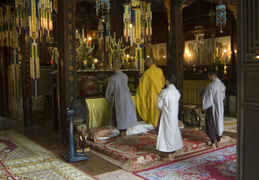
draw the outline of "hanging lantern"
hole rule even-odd
[[[202,33],[202,29],[204,29],[204,27],[200,25],[199,25],[195,27],[196,30],[194,36],[195,34],[195,46],[196,44],[199,48],[201,45],[204,45],[204,35],[206,34]]]
[[[101,17],[104,21],[106,19],[106,15],[107,17],[110,13],[110,4],[109,0],[96,0],[96,7],[95,5],[96,9],[96,12],[97,16]]]
[[[226,5],[221,2],[221,0],[220,1],[219,3],[216,7],[216,26],[220,28],[220,32],[223,33],[223,29],[226,25],[226,19],[227,21],[226,14]]]

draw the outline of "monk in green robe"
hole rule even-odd
[[[136,99],[135,101],[137,110],[141,118],[151,124],[155,127],[157,127],[160,111],[157,107],[157,97],[158,95],[161,91],[164,86],[165,81],[162,69],[161,69],[154,64],[154,60],[151,56],[145,60],[145,64],[148,68],[143,74],[140,80],[136,93]]]

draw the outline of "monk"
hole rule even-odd
[[[182,148],[183,146],[183,142],[179,126],[178,119],[179,100],[181,95],[174,85],[176,79],[174,75],[170,73],[169,73],[165,75],[165,83],[167,87],[161,91],[162,92],[158,95],[157,102],[157,107],[162,110],[160,119],[159,123],[159,127],[157,140],[156,149],[162,152],[166,152],[169,156],[167,157],[162,158],[162,160],[166,160],[173,161],[174,159],[174,155],[175,151]]]
[[[211,82],[207,85],[203,98],[202,103],[203,101],[203,109],[207,110],[206,111],[205,114],[205,126],[206,132],[209,138],[210,138],[210,142],[206,144],[214,149],[217,147],[220,147],[221,136],[222,136],[224,129],[224,101],[226,88],[225,86],[218,77],[217,74],[217,70],[212,69],[208,73],[208,78]]]
[[[135,101],[137,110],[139,114],[142,119],[155,127],[157,127],[159,118],[160,111],[157,107],[157,97],[158,95],[161,91],[164,86],[165,82],[164,74],[163,73],[162,69],[161,69],[154,64],[154,60],[151,56],[145,60],[145,64],[148,69],[144,72],[140,80],[136,93],[136,97]]]
[[[111,101],[111,113],[109,123],[109,125],[113,125],[119,129],[120,130],[120,134],[122,137],[126,136],[126,131],[127,129],[137,125],[137,118],[135,108],[132,99],[131,94],[128,87],[128,76],[120,70],[121,65],[119,61],[114,61],[113,64],[113,70],[116,72],[111,77],[106,90],[106,98],[110,103]]]

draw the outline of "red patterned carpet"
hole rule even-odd
[[[14,131],[0,131],[0,179],[6,180],[13,179],[11,180],[20,179],[32,180],[41,179],[55,179],[62,180],[73,179],[88,180],[92,180],[97,179],[90,175],[80,170],[74,166],[66,162],[51,152],[36,144],[20,134]]]
[[[196,155],[185,159],[168,163],[164,165],[151,168],[145,170],[139,171],[134,172],[134,174],[142,178],[149,180],[171,179],[188,180],[192,179],[199,180],[209,180],[213,179],[224,180],[235,180],[236,172],[236,145],[226,147],[217,149],[200,155]]]
[[[163,164],[166,162],[160,160],[163,154],[156,150],[156,141],[157,135],[155,134],[149,133],[146,134],[131,135],[123,138],[119,137],[110,138],[104,143],[96,143],[91,141],[87,141],[93,153],[115,164],[128,171],[134,171],[156,166],[157,165]],[[206,142],[208,138],[203,131],[182,129],[181,131],[185,147],[175,152],[176,161],[190,156],[197,155],[201,154],[205,152],[211,151],[211,149],[206,146]],[[236,143],[236,140],[231,138],[227,136],[222,136],[222,146],[224,147]]]

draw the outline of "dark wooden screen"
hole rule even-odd
[[[259,175],[259,105],[259,17],[259,0],[240,0],[238,6],[238,21],[237,25],[238,33],[237,32],[238,46],[237,50],[238,58],[237,57],[238,65],[238,71],[237,69],[238,77],[238,126],[238,161],[237,166],[238,174],[237,179],[248,180],[253,180],[258,179]]]

